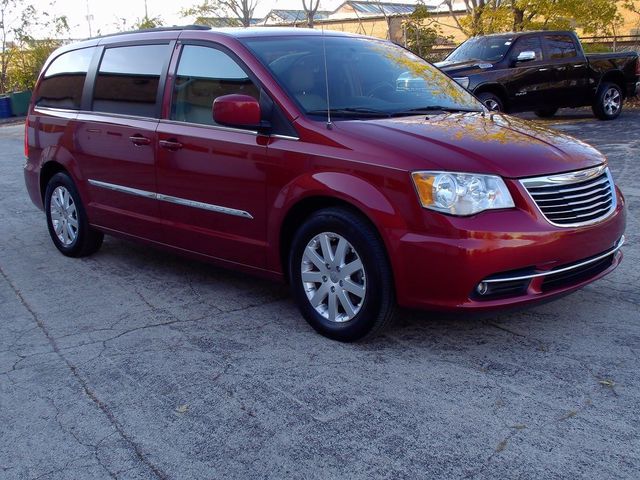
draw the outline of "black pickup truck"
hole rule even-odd
[[[585,54],[575,33],[567,31],[540,31],[489,35],[471,38],[462,44],[443,61],[435,65],[477,96],[489,109],[510,112],[533,111],[540,117],[552,117],[560,107],[592,106],[595,116],[603,120],[615,119],[621,112],[624,99],[640,92],[640,61],[636,52],[625,53]]]

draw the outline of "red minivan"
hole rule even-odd
[[[113,234],[288,283],[304,317],[316,331],[336,340],[353,341],[372,334],[389,323],[396,306],[437,310],[479,311],[522,305],[573,291],[611,272],[620,263],[625,225],[625,199],[615,186],[605,157],[588,145],[570,137],[512,117],[488,112],[474,97],[430,64],[391,42],[359,36],[300,29],[259,28],[220,30],[186,26],[114,35],[65,46],[52,54],[40,77],[26,123],[25,180],[32,201],[44,210],[53,243],[66,256],[77,257],[97,252],[104,234]]]

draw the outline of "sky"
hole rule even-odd
[[[112,33],[117,30],[115,25],[121,23],[120,18],[126,17],[128,25],[135,23],[136,19],[144,17],[145,7],[145,0],[55,0],[52,9],[46,6],[46,0],[35,0],[36,7],[45,8],[52,14],[58,16],[67,15],[71,29],[71,38],[78,39],[89,37],[89,27],[86,19],[87,9],[93,17],[91,24],[91,31],[92,35]],[[189,19],[182,18],[179,13],[181,9],[189,7],[201,2],[194,0],[184,0],[176,2],[165,0],[147,0],[147,5],[149,17],[161,16],[165,24],[169,25],[178,24],[187,24]],[[255,17],[263,17],[271,8],[294,9],[302,9],[302,0],[258,0],[258,5],[255,13]],[[320,9],[335,9],[342,1],[340,0],[323,0]]]

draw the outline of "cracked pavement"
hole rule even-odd
[[[639,226],[640,111],[626,111],[618,121],[600,122],[579,111],[544,122],[597,146],[608,156],[613,174],[626,195],[629,210],[624,262],[613,274],[563,299],[527,310],[480,319],[453,318],[419,312],[403,312],[389,332],[367,343],[350,345],[333,342],[313,333],[298,313],[285,287],[108,237],[99,253],[86,259],[69,259],[57,253],[49,238],[43,214],[30,203],[22,179],[22,125],[0,127],[0,455],[0,479],[31,479],[408,478],[544,478],[637,479],[640,474],[640,268]]]

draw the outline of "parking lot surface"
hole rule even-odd
[[[637,239],[640,232],[640,111],[626,111],[617,122],[599,122],[580,112],[544,122],[597,146],[608,156],[614,177],[628,201],[628,227],[624,262],[613,274],[563,299],[527,310],[480,319],[451,318],[420,312],[403,312],[390,331],[368,343],[342,344],[320,337],[307,326],[289,297],[288,288],[108,237],[97,255],[79,260],[60,256],[49,239],[43,214],[30,203],[23,182],[22,125],[0,127],[0,479],[231,479],[429,478],[636,479],[640,477],[640,246]]]

